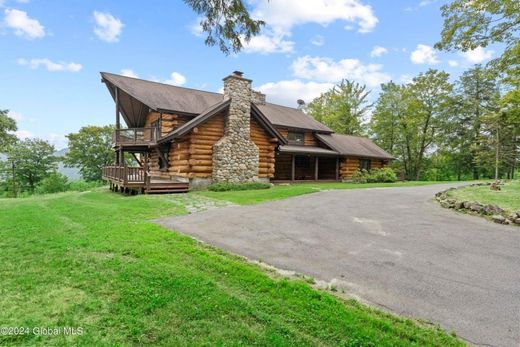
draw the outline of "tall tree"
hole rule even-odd
[[[71,167],[75,166],[80,168],[80,172],[83,178],[88,181],[92,181],[101,180],[102,171],[102,167],[113,164],[115,160],[114,153],[112,149],[112,134],[114,130],[113,126],[88,126],[80,129],[78,133],[72,133],[67,135],[69,142],[69,150],[65,157],[64,161],[67,166]]]
[[[250,14],[242,0],[184,0],[184,2],[194,10],[198,14],[202,16],[200,24],[202,31],[207,34],[205,43],[210,46],[218,45],[221,51],[227,55],[231,52],[238,53],[243,47],[244,42],[249,42],[252,37],[258,35],[265,22],[251,18]]]
[[[426,158],[440,142],[440,138],[444,131],[451,101],[452,86],[448,80],[449,75],[445,72],[434,70],[430,70],[414,78],[410,84],[402,86],[397,85],[392,82],[383,85],[375,110],[370,123],[370,131],[375,141],[398,158],[407,179],[419,179],[426,164]]]
[[[353,135],[361,135],[365,133],[364,121],[368,111],[372,105],[368,102],[367,98],[371,91],[366,91],[366,86],[347,80],[342,80],[339,84],[335,86],[330,90],[322,94],[307,105],[306,111],[317,120],[325,124],[338,133]]]
[[[0,110],[0,153],[5,152],[8,147],[15,142],[16,136],[11,133],[17,130],[16,121],[8,116],[8,110]]]
[[[411,111],[416,113],[412,118],[411,124],[417,132],[417,138],[414,143],[416,156],[413,171],[415,174],[415,179],[419,179],[423,165],[424,156],[435,142],[438,135],[442,133],[442,130],[446,123],[447,112],[451,101],[451,94],[453,87],[449,81],[449,74],[445,72],[431,69],[425,73],[420,75],[414,79],[409,88],[412,96],[414,106]]]
[[[375,105],[375,109],[369,124],[370,135],[374,136],[377,144],[392,154],[395,150],[400,138],[399,122],[404,116],[406,108],[405,95],[404,91],[406,87],[396,84],[392,81],[381,85],[381,93]]]
[[[514,178],[515,169],[520,159],[520,91],[517,89],[506,94],[501,100],[500,104],[501,108],[497,108],[494,112],[487,113],[483,118],[483,129],[481,136],[483,145],[481,149],[478,153],[479,159],[490,166],[494,167],[494,173],[495,179],[505,176],[510,179]]]
[[[54,146],[43,140],[39,139],[27,139],[25,140],[16,142],[11,148],[8,154],[9,160],[16,164],[16,177],[22,189],[33,192],[36,185],[43,179],[53,172],[57,171],[57,159],[54,155],[55,150]]]
[[[448,137],[456,135],[458,138],[453,138],[454,142],[460,144],[460,151],[469,151],[471,155],[471,165],[474,179],[479,179],[480,171],[477,158],[477,154],[480,150],[480,141],[482,118],[485,114],[496,111],[500,97],[498,85],[494,70],[482,68],[479,64],[462,74],[457,82],[456,87],[457,100],[459,101],[459,107],[451,113],[451,120],[455,128],[451,129],[447,135]]]

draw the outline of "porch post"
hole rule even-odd
[[[148,191],[150,187],[150,178],[148,172],[149,169],[148,164],[148,152],[145,152],[144,155],[144,161],[143,165],[144,173],[145,187],[146,191]]]
[[[335,171],[336,181],[340,180],[339,179],[339,157],[336,157],[336,169]]]
[[[116,112],[116,129],[120,129],[120,114],[119,97],[119,90],[116,86],[115,89],[115,94]]]
[[[295,179],[295,156],[294,154],[290,155],[292,156],[292,160],[291,175],[291,181],[294,181]]]
[[[318,181],[318,176],[319,178],[318,171],[319,162],[319,158],[317,155],[315,158],[315,180]]]
[[[120,166],[124,164],[124,152],[120,147],[118,154],[119,152],[118,156],[119,162],[118,160],[118,165]]]

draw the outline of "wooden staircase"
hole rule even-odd
[[[179,182],[162,180],[160,181],[156,181],[152,180],[149,185],[145,190],[145,193],[150,194],[158,194],[181,193],[187,193],[189,190],[189,182]]]

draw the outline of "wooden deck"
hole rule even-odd
[[[151,194],[156,193],[184,193],[189,191],[189,183],[177,181],[156,177],[149,176],[142,167],[116,166],[107,166],[102,169],[102,178],[110,183],[111,190],[116,191],[120,191],[126,193],[133,193],[138,192]]]

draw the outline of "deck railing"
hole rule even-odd
[[[158,127],[150,127],[148,128],[136,128],[116,129],[113,134],[113,143],[119,145],[119,144],[130,145],[140,145],[153,143],[157,142],[158,136]]]
[[[129,167],[125,165],[123,166],[107,166],[102,168],[102,175],[103,179],[111,180],[123,183],[123,184],[132,183],[147,183],[148,177],[145,170],[141,167]]]

